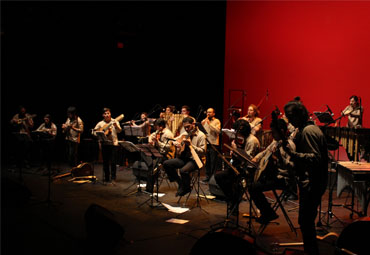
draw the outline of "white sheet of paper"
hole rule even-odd
[[[183,213],[189,210],[189,208],[175,207],[172,206],[168,204],[164,203],[161,204],[166,207],[170,212],[177,213]]]
[[[188,220],[173,218],[172,218],[167,220],[166,221],[166,222],[178,224],[184,224],[190,221]]]

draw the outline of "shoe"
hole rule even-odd
[[[190,192],[191,191],[190,187],[189,187],[182,189],[182,188],[177,191],[176,196],[176,197],[179,196],[183,196]]]
[[[258,223],[263,224],[268,224],[269,222],[274,220],[278,218],[279,217],[275,212],[272,214],[266,215],[262,215],[258,218],[256,220]]]

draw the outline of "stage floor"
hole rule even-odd
[[[124,240],[119,243],[117,254],[189,254],[190,250],[199,239],[211,231],[224,225],[226,217],[226,202],[214,199],[200,199],[200,207],[193,207],[196,203],[196,196],[193,192],[185,205],[185,197],[177,204],[178,199],[175,195],[178,184],[169,183],[165,178],[160,187],[159,192],[166,194],[158,201],[173,206],[192,208],[184,214],[178,214],[171,212],[163,206],[153,206],[150,195],[144,192],[138,192],[136,180],[131,169],[121,167],[117,169],[117,182],[115,186],[109,186],[101,184],[102,170],[102,164],[95,164],[94,168],[98,181],[94,183],[77,184],[69,181],[70,177],[66,177],[56,182],[51,183],[50,190],[51,203],[45,202],[48,197],[48,178],[35,168],[25,169],[22,174],[23,182],[18,181],[18,171],[6,168],[2,169],[2,247],[4,254],[82,254],[86,252],[86,235],[84,215],[89,206],[94,203],[100,205],[114,214],[115,220],[125,229]],[[246,199],[240,205],[239,221],[240,229],[247,229],[247,235],[256,239],[257,251],[278,254],[283,253],[284,249],[273,244],[282,243],[301,242],[301,233],[297,228],[297,237],[290,229],[280,209],[278,211],[279,217],[275,222],[268,225],[261,236],[255,233],[261,225],[252,219],[252,227],[248,226],[249,218],[242,215],[249,212],[249,203]],[[319,236],[331,232],[340,234],[343,228],[360,217],[356,214],[350,217],[351,211],[341,205],[350,203],[350,194],[345,190],[339,199],[334,188],[332,211],[335,217],[328,217],[328,206],[329,188],[322,199],[321,218],[317,228]],[[298,228],[298,201],[288,201],[283,203],[294,226]],[[334,254],[336,238],[331,237],[319,242],[321,254]],[[178,224],[166,222],[172,218],[188,220],[186,224]],[[54,164],[53,168],[57,169],[63,172],[69,172],[68,168],[62,164]],[[31,191],[32,197],[22,203],[25,191]],[[200,186],[206,194],[210,194],[207,183]],[[302,250],[302,246],[289,247],[298,251]],[[231,215],[230,222],[235,222],[237,218]],[[273,198],[272,192],[265,192],[267,196]]]

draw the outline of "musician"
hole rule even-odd
[[[17,167],[21,168],[24,166],[27,168],[31,167],[29,166],[31,147],[32,142],[31,135],[31,130],[34,126],[33,115],[29,114],[24,106],[19,106],[19,112],[13,116],[10,122],[14,131],[13,134],[15,138],[15,151],[16,163]]]
[[[117,153],[119,146],[118,139],[118,135],[122,130],[118,121],[111,117],[111,112],[110,108],[103,108],[102,112],[103,120],[97,123],[93,131],[96,136],[98,131],[103,132],[106,138],[101,144],[102,157],[103,161],[104,181],[107,185],[115,185],[116,175],[117,157]]]
[[[256,171],[253,182],[248,189],[251,199],[259,210],[261,215],[256,221],[262,224],[265,224],[279,217],[273,209],[272,209],[263,192],[274,189],[281,189],[285,191],[289,189],[292,185],[292,181],[295,185],[294,178],[295,178],[293,170],[294,164],[290,161],[290,157],[281,146],[282,140],[286,140],[288,135],[286,122],[282,119],[276,119],[271,122],[271,129],[273,138],[273,142],[263,151],[257,154],[252,160],[254,162],[259,164],[259,167]],[[292,151],[295,151],[295,145],[291,136],[287,142]]]
[[[215,117],[215,110],[212,108],[207,108],[207,117],[201,121],[202,126],[203,126],[207,133],[206,135],[209,143],[211,143],[218,151],[220,148],[219,136],[221,128],[221,124],[220,120]],[[206,172],[205,170],[206,178],[202,182],[208,182],[219,166],[219,158],[217,153],[212,146],[207,146],[206,161]]]
[[[54,144],[57,133],[57,127],[51,120],[51,115],[47,113],[44,117],[44,121],[36,130],[37,133],[39,133],[39,139],[41,147],[41,152],[42,160],[43,162],[41,163],[40,170],[43,168],[43,163],[45,163],[48,170],[50,170],[51,166],[52,153],[53,153],[54,148]]]
[[[148,142],[158,150],[164,157],[153,163],[154,166],[158,166],[168,159],[174,158],[175,154],[174,147],[172,144],[172,141],[174,137],[172,133],[166,126],[166,122],[163,118],[158,118],[154,124],[156,131],[152,133],[149,137]],[[154,179],[157,177],[158,171],[152,176],[148,173],[146,191],[153,193]]]
[[[360,105],[359,99],[356,95],[352,95],[349,99],[350,99],[350,104],[341,112],[342,116],[348,116],[348,120],[347,125],[348,128],[360,128],[362,127],[362,123],[363,109],[362,105]]]
[[[166,126],[172,133],[173,127],[171,126],[173,126],[175,106],[171,105],[167,105],[164,111],[160,113],[160,116],[158,116],[166,121]]]
[[[80,142],[80,137],[84,130],[84,124],[80,117],[78,116],[76,107],[72,106],[70,106],[67,110],[67,118],[66,122],[62,125],[62,131],[65,135],[66,145],[66,149],[67,159],[71,168],[77,166],[78,162],[78,149]]]
[[[189,117],[193,119],[194,123],[196,122],[195,118],[191,116],[190,115],[190,107],[186,105],[183,105],[181,108],[181,114],[182,120],[186,118],[187,117]],[[186,132],[183,126],[183,122],[181,121],[178,126],[176,130],[176,134],[173,135],[178,135],[183,133]]]
[[[257,106],[253,104],[250,104],[248,108],[248,111],[246,116],[242,117],[242,119],[244,119],[248,121],[251,127],[251,134],[255,135],[261,144],[262,141],[262,132],[263,134],[262,125],[262,119],[258,117],[260,113],[260,112]]]
[[[190,184],[190,173],[199,168],[194,158],[191,153],[189,145],[195,150],[197,156],[205,163],[205,157],[207,148],[206,137],[204,133],[198,129],[195,125],[194,119],[191,117],[185,117],[182,122],[185,132],[180,135],[173,143],[179,149],[183,144],[185,148],[180,155],[175,158],[164,161],[163,165],[164,169],[167,174],[169,179],[171,182],[176,181],[178,184],[178,190],[175,196],[183,196],[191,191]],[[180,169],[180,173],[181,177],[177,174],[177,169]]]
[[[215,175],[215,179],[218,184],[225,195],[228,202],[228,206],[234,215],[238,213],[236,209],[242,195],[241,192],[236,173],[230,168],[226,168],[226,170],[217,172]],[[258,153],[260,146],[258,139],[251,133],[251,127],[248,122],[244,119],[239,119],[233,124],[233,128],[236,132],[235,137],[237,138],[231,142],[234,149],[239,149],[243,150],[247,157],[250,157],[251,159]],[[244,162],[233,153],[232,154],[232,163],[240,173],[244,176],[250,175],[249,170],[250,166]]]
[[[319,252],[316,238],[315,219],[317,215],[317,211],[326,188],[328,175],[328,151],[325,137],[319,127],[308,121],[309,115],[305,106],[301,102],[289,101],[284,107],[285,114],[291,124],[299,130],[294,141],[296,147],[296,151],[292,151],[288,146],[283,146],[286,152],[290,155],[291,159],[295,166],[294,168],[296,173],[299,191],[299,216],[298,221],[302,233],[305,253],[312,254],[319,254]]]
[[[140,116],[140,120],[133,120],[131,121],[131,125],[134,126],[141,127],[145,129],[144,133],[146,136],[150,135],[150,123],[148,117],[148,113],[146,112],[142,112]]]

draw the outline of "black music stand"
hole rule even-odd
[[[139,152],[140,154],[140,162],[142,162],[142,157],[141,153],[142,153],[140,148],[136,145],[129,141],[122,141],[118,143],[125,149],[130,152]],[[129,187],[124,190],[125,191],[129,189],[136,184],[136,180],[138,179],[138,186],[137,190],[129,193],[123,196],[128,196],[137,193],[141,194],[142,193],[141,184],[141,172],[140,167],[141,169],[141,165],[139,162],[138,166],[139,170],[138,172],[138,176],[135,180]]]
[[[105,135],[104,131],[94,131],[95,134],[97,138],[99,143],[102,144],[103,144],[109,141],[106,135]],[[103,181],[98,183],[104,184],[105,174],[104,169],[102,169],[102,179]]]
[[[154,178],[154,169],[159,168],[158,164],[161,158],[162,160],[163,156],[154,146],[153,146],[149,144],[143,144],[138,146],[141,150],[142,151],[144,152],[145,156],[149,156],[149,154],[151,155],[152,159],[154,158],[156,163],[151,168],[151,178]],[[138,206],[140,207],[144,204],[151,200],[150,207],[156,207],[163,206],[161,202],[159,200],[159,193],[158,174],[154,182],[156,182],[156,202],[154,205],[154,184],[153,182],[153,187],[151,195],[151,197]],[[147,184],[148,186],[148,182],[147,180]]]
[[[313,112],[317,119],[319,119],[320,122],[326,124],[330,124],[335,122],[330,113],[326,111],[327,112],[321,112],[315,111]]]
[[[124,132],[126,136],[131,136],[142,137],[146,136],[145,130],[145,126],[143,127],[138,126],[134,126],[128,125],[130,126],[124,126]]]

